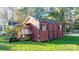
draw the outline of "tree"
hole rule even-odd
[[[52,20],[53,18],[58,21],[62,21],[64,18],[64,8],[58,7],[54,7],[54,12],[53,9],[51,13],[50,11],[48,17],[51,17]]]

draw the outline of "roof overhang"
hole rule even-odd
[[[27,17],[25,21],[22,23],[25,24],[28,20],[29,22],[30,17],[31,16]]]

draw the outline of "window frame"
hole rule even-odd
[[[48,24],[46,23],[41,23],[40,26],[40,30],[45,31],[49,30],[48,29]],[[47,26],[44,28],[42,27]]]

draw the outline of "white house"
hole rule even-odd
[[[6,23],[5,19],[0,18],[0,31],[4,31],[4,27],[6,26],[4,26]]]

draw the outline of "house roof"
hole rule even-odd
[[[7,23],[11,26],[18,26],[23,25],[19,22],[11,22],[13,21]]]

